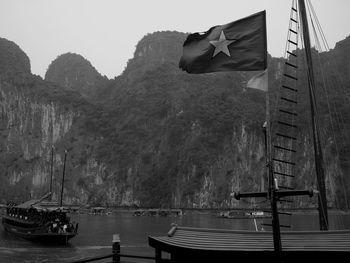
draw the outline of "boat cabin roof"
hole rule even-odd
[[[41,200],[37,200],[33,199],[23,203],[16,206],[13,206],[14,208],[27,209],[33,208],[39,211],[46,211],[50,212],[52,211],[63,212],[67,212],[67,210],[65,207],[55,206],[55,204],[54,203],[50,205],[42,202],[39,201]]]
[[[167,236],[149,236],[149,244],[151,247],[165,251],[169,253],[179,253],[180,250],[183,255],[188,255],[189,250],[192,253],[196,251],[203,253],[203,251],[210,252],[218,251],[225,252],[230,252],[234,253],[250,251],[274,251],[272,231],[250,231],[200,228],[182,227],[173,225]],[[285,251],[345,251],[350,252],[350,230],[344,231],[338,231],[287,231],[281,233],[282,244]]]

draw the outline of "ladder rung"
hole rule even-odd
[[[297,104],[297,101],[293,100],[283,97],[281,97],[281,99],[288,102]]]
[[[295,188],[291,187],[280,185],[277,186],[282,189],[295,190],[293,189]]]
[[[285,74],[283,75],[292,79],[297,80],[297,78],[288,74]]]
[[[294,177],[296,176],[288,174],[277,172],[274,171],[273,173],[279,175],[290,177]]]
[[[280,225],[280,227],[288,228],[292,228],[291,227],[290,225]]]
[[[292,56],[297,57],[297,55],[289,51],[287,51],[288,54]]]
[[[297,116],[298,114],[294,112],[291,112],[286,110],[280,109],[279,111],[290,115]]]
[[[292,64],[288,62],[285,62],[285,64],[294,68],[297,68],[297,66]]]
[[[288,225],[281,225],[280,223],[279,227],[291,228],[290,227],[292,226]],[[260,225],[267,226],[271,226],[272,228],[272,224],[267,223],[263,223]]]
[[[293,6],[292,9],[292,10],[296,12],[297,12],[297,8],[296,10]]]
[[[295,19],[291,18],[292,21],[296,23],[298,23]]]
[[[292,215],[292,213],[288,212],[278,212],[278,214],[287,215]]]
[[[288,89],[292,91],[297,92],[297,89],[292,88],[284,85],[282,85],[282,87]]]
[[[297,43],[291,40],[288,40],[288,42],[295,45],[296,47],[297,45]]]
[[[295,163],[293,162],[288,161],[280,159],[273,158],[272,160],[279,162],[286,163],[286,164],[295,165]]]
[[[282,147],[277,145],[273,146],[278,149],[279,149],[292,152],[296,152],[296,150],[288,148]]]
[[[276,135],[282,137],[293,140],[296,140],[296,138],[291,136],[280,134],[282,133],[276,133]]]
[[[278,123],[283,125],[288,126],[293,128],[297,128],[297,126],[292,124],[287,123],[282,121],[278,121]]]
[[[288,30],[295,34],[296,34],[298,33],[294,30],[290,29]]]

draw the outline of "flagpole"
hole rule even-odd
[[[64,160],[63,173],[62,177],[61,192],[60,203],[60,207],[64,206],[63,205],[63,198],[64,184],[65,174],[66,162],[67,150],[65,150],[64,156]]]
[[[267,91],[265,94],[265,99],[266,103],[265,108],[266,106],[266,125],[265,129],[266,129],[265,135],[267,137],[265,138],[266,144],[266,157],[267,171],[268,185],[270,185],[270,180],[271,178],[269,176],[270,172],[269,167],[271,163],[271,147],[270,149],[271,143],[271,138],[270,111],[269,93]]]
[[[267,86],[266,95],[266,169],[268,177],[268,196],[270,200],[272,216],[272,224],[274,247],[277,259],[281,259],[282,248],[281,239],[279,219],[278,212],[277,204],[278,198],[278,184],[274,177],[273,170],[272,154],[271,125],[270,108],[270,104],[268,88],[268,76],[266,80]]]
[[[53,159],[54,151],[54,147],[52,144],[51,153],[51,166],[50,181],[50,186],[49,190],[50,194],[50,201],[52,201],[52,188],[53,172]]]

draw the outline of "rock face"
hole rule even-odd
[[[85,99],[89,100],[93,100],[98,86],[103,86],[102,82],[108,80],[105,78],[103,78],[91,64],[90,62],[80,55],[72,53],[67,53],[57,57],[49,66],[47,71],[45,75],[45,80],[49,81],[54,82],[65,88],[69,90],[75,91],[81,94]]]
[[[333,50],[330,51],[328,56],[339,62],[337,70],[339,71],[346,84],[350,81],[350,55],[348,51],[349,51],[350,47],[350,35],[343,40],[338,42]]]
[[[134,80],[143,75],[147,71],[153,70],[160,67],[163,63],[164,64],[168,63],[173,65],[177,69],[178,60],[182,53],[182,45],[174,45],[174,43],[183,43],[186,37],[186,34],[174,31],[167,31],[163,32],[156,32],[152,34],[149,34],[142,38],[137,45],[134,53],[134,57],[128,61],[127,66],[124,72],[123,71],[123,76],[130,80]]]
[[[106,86],[104,80],[86,59],[76,54],[64,54],[51,64],[44,80],[31,75],[28,71],[19,71],[10,65],[1,73],[0,90],[0,200],[5,201],[16,198],[21,201],[40,196],[48,190],[51,164],[51,146],[55,145],[54,158],[54,197],[59,200],[65,148],[68,150],[64,194],[64,203],[97,205],[175,207],[233,207],[243,205],[229,196],[234,191],[259,191],[266,176],[264,149],[264,137],[260,127],[265,119],[265,94],[258,91],[244,89],[244,84],[250,75],[243,73],[219,73],[193,76],[182,72],[177,67],[185,34],[176,32],[158,32],[147,36],[137,44],[134,58],[129,61],[124,73]],[[349,194],[349,181],[343,179],[349,171],[349,145],[341,146],[329,137],[330,126],[327,115],[321,115],[326,124],[321,134],[326,138],[324,152],[329,167],[326,171],[328,192],[330,197],[329,205],[334,206],[336,201],[342,206],[346,206],[346,200],[341,196]],[[294,183],[295,188],[302,189],[315,186],[314,178],[309,176],[314,171],[310,136],[306,133],[306,129],[303,125],[299,131],[298,152],[296,158],[299,165],[295,172],[297,179]],[[270,58],[269,63],[272,106],[282,75],[283,59]],[[318,200],[298,199],[294,206],[309,206]],[[97,93],[101,96],[98,105],[90,100]],[[349,106],[343,104],[342,113],[350,112]],[[301,125],[307,122],[306,116]]]
[[[7,160],[10,156],[13,160],[5,162],[7,167],[1,174],[2,180],[7,179],[7,184],[2,186],[6,189],[1,189],[7,194],[11,194],[29,198],[29,193],[36,190],[41,192],[48,181],[48,168],[47,161],[49,157],[51,145],[57,144],[71,128],[74,118],[79,114],[74,109],[62,107],[59,102],[50,101],[40,98],[40,94],[32,94],[27,84],[32,81],[37,82],[29,76],[18,75],[9,79],[3,79],[0,84],[1,104],[1,125],[2,129],[1,148],[1,157]],[[23,189],[18,189],[18,184],[22,184]],[[13,83],[22,83],[20,86]],[[14,187],[10,190],[7,186]],[[16,190],[20,190],[17,194]]]
[[[22,51],[18,45],[13,42],[3,38],[0,38],[0,74],[4,74],[8,72],[20,72],[31,73],[30,64],[30,62],[28,56]]]

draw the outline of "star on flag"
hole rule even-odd
[[[215,45],[215,49],[212,57],[215,57],[218,53],[222,52],[226,54],[227,56],[231,57],[228,47],[229,45],[235,41],[236,40],[227,40],[225,35],[222,29],[219,39],[220,40],[209,41],[214,47]]]

